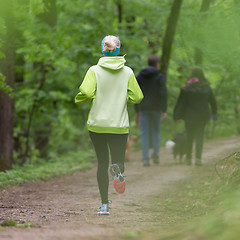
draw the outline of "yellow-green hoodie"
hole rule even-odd
[[[143,98],[142,92],[137,82],[132,69],[124,65],[126,61],[123,56],[117,56],[115,57],[104,57],[100,58],[97,65],[90,67],[79,89],[80,92],[75,96],[75,103],[78,103],[92,101],[92,106],[88,117],[87,126],[89,131],[100,133],[109,133],[124,134],[129,132],[129,122],[127,108],[127,104],[135,104],[140,103]]]

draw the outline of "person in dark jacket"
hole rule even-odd
[[[195,154],[195,165],[201,165],[202,152],[203,146],[204,131],[206,124],[212,115],[213,120],[217,120],[217,106],[216,102],[215,97],[209,83],[205,77],[202,69],[198,67],[194,67],[191,72],[190,78],[187,81],[184,87],[182,88],[176,104],[174,110],[174,120],[178,121],[178,120],[182,119],[185,121],[185,125],[187,136],[187,156],[186,160],[188,165],[192,165],[192,152],[193,142],[196,141]]]
[[[143,166],[150,166],[149,148],[150,144],[149,137],[152,136],[152,145],[153,149],[152,158],[154,163],[157,164],[159,163],[159,152],[161,135],[160,132],[160,125],[161,119],[164,119],[167,115],[166,111],[167,109],[167,91],[165,78],[163,74],[159,71],[160,62],[160,58],[156,56],[150,56],[148,59],[148,66],[140,72],[137,78],[138,83],[143,93],[144,98],[140,104],[136,105],[137,119],[140,123],[140,127],[142,150],[142,158]]]

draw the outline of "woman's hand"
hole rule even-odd
[[[163,120],[167,117],[167,113],[165,111],[163,114],[162,112],[161,120]]]

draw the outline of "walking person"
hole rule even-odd
[[[124,193],[126,183],[122,174],[124,171],[124,162],[126,145],[129,129],[129,122],[127,110],[127,103],[132,104],[138,103],[142,100],[143,95],[131,68],[124,65],[126,61],[123,56],[118,56],[120,48],[120,40],[117,36],[107,35],[102,41],[101,48],[103,55],[99,60],[97,64],[89,68],[75,98],[75,103],[91,101],[92,105],[88,118],[87,126],[91,140],[94,146],[98,162],[97,175],[98,185],[102,204],[98,213],[100,215],[109,215],[109,204],[108,197],[109,177],[108,173],[109,161],[109,151],[110,149],[112,163],[110,171],[114,179],[114,187],[118,193]]]
[[[208,81],[205,77],[202,69],[198,67],[194,67],[191,72],[190,78],[187,81],[184,87],[182,88],[176,104],[174,110],[174,120],[179,121],[177,120],[184,119],[187,136],[187,152],[186,163],[191,166],[192,162],[192,150],[194,141],[196,142],[195,149],[195,165],[199,166],[202,165],[202,154],[204,135],[204,131],[205,127],[211,116],[214,121],[217,119],[217,106],[216,102],[215,97]]]
[[[166,81],[164,75],[159,71],[160,63],[160,58],[156,55],[148,57],[148,66],[141,71],[137,77],[137,80],[142,91],[145,98],[140,102],[142,103],[136,105],[136,110],[137,114],[136,119],[140,124],[140,129],[142,152],[142,160],[143,166],[150,166],[150,157],[149,153],[150,143],[150,135],[152,139],[152,143],[153,151],[151,156],[153,163],[158,164],[159,162],[159,151],[160,147],[161,133],[160,128],[161,120],[165,119],[167,115],[167,94]]]

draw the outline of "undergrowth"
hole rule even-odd
[[[37,227],[37,225],[32,222],[17,223],[16,221],[9,219],[5,219],[0,225],[0,226],[5,227],[11,227],[26,228]]]
[[[166,240],[182,240],[186,239],[191,240],[204,240],[208,239],[215,240],[238,240],[240,235],[240,201],[239,203],[240,196],[240,192],[239,188],[232,188],[226,187],[211,203],[214,208],[204,214],[198,217],[194,218],[182,225],[179,225],[171,229],[171,234],[169,229],[165,230],[165,232],[157,239]]]
[[[0,190],[6,187],[11,186],[17,185],[22,183],[35,181],[42,180],[47,180],[51,178],[66,174],[70,174],[77,171],[81,169],[87,169],[91,168],[93,163],[94,155],[93,151],[84,151],[80,150],[82,151],[68,153],[68,154],[60,156],[52,156],[48,162],[44,161],[39,161],[34,164],[26,164],[20,167],[21,166],[14,165],[12,170],[4,172],[0,172]]]
[[[240,235],[240,183],[239,179],[240,169],[240,153],[236,153],[223,160],[217,161],[216,166],[220,162],[225,173],[227,168],[234,170],[232,173],[231,181],[226,181],[226,176],[219,179],[219,176],[216,172],[213,164],[209,164],[197,169],[193,169],[193,176],[189,179],[178,183],[175,190],[173,189],[172,193],[161,198],[158,196],[155,201],[156,207],[155,211],[157,210],[161,212],[159,219],[159,225],[169,225],[164,228],[161,234],[157,234],[156,239],[163,240],[204,240],[208,239],[215,240],[238,240]],[[233,161],[235,165],[233,169]],[[222,163],[226,164],[223,167]],[[144,237],[140,239],[145,239]]]

